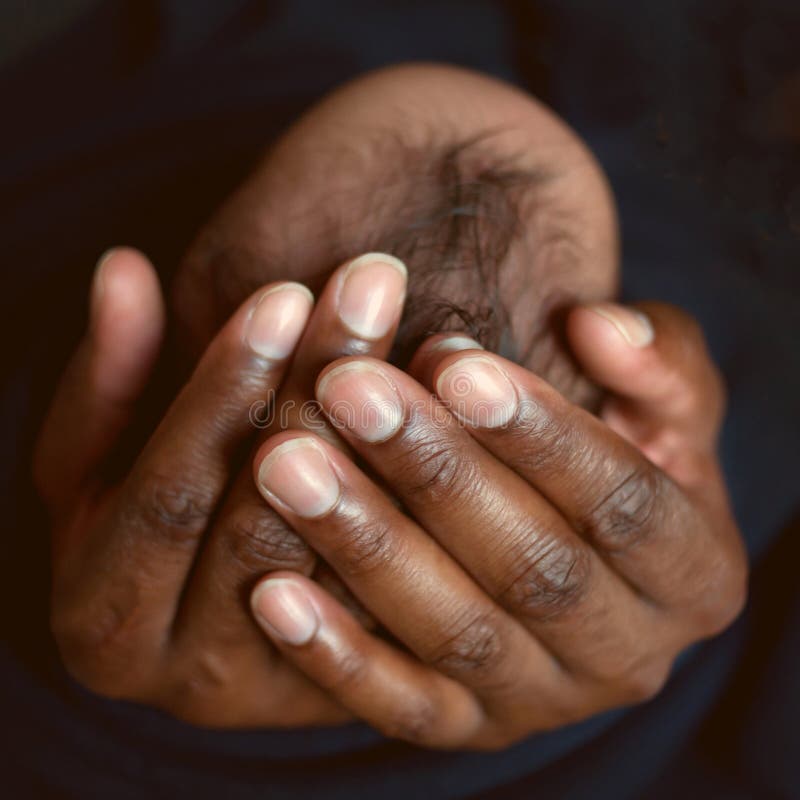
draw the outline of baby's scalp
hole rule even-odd
[[[613,205],[600,170],[576,137],[546,109],[516,89],[484,76],[449,67],[414,65],[383,70],[353,82],[323,99],[272,145],[254,176],[238,190],[198,238],[177,274],[178,313],[190,329],[198,330],[202,318],[207,339],[247,292],[271,280],[291,278],[318,290],[336,265],[364,251],[390,252],[409,266],[409,295],[392,359],[403,366],[426,335],[440,331],[461,331],[541,374],[578,401],[586,390],[560,343],[557,328],[558,311],[577,301],[609,298],[615,290],[617,259]]]

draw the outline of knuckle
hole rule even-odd
[[[643,464],[629,473],[592,509],[584,523],[586,530],[603,549],[610,552],[624,552],[642,544],[650,534],[658,529],[656,517],[664,488],[663,481],[657,471]]]
[[[381,732],[388,737],[402,740],[417,744],[435,746],[437,742],[436,729],[437,731],[438,712],[435,702],[425,694],[418,693],[412,697],[404,697],[402,703],[396,705],[386,722],[381,725]]]
[[[565,614],[579,605],[588,590],[590,581],[591,561],[588,549],[579,542],[562,540],[552,537],[542,537],[539,532],[525,538],[533,542],[518,561],[520,565],[500,597],[501,603],[515,614],[538,621],[544,621]]]
[[[134,609],[124,610],[110,603],[96,609],[59,611],[54,608],[51,613],[50,624],[52,634],[67,672],[79,683],[94,693],[114,698],[133,698],[137,674],[141,671],[133,668],[139,660],[137,630],[141,623]]]
[[[468,487],[472,492],[479,477],[478,471],[465,449],[453,441],[450,428],[441,431],[431,429],[417,430],[410,434],[403,451],[393,465],[393,479],[398,487],[402,487],[402,495],[412,501],[421,494],[429,501],[442,500],[452,504]]]
[[[545,479],[557,478],[573,467],[579,467],[586,454],[585,442],[575,433],[581,429],[575,424],[572,410],[558,398],[550,398],[547,405],[532,401],[525,402],[521,406],[517,424],[508,429],[511,441],[508,463],[516,470]]]
[[[390,524],[384,520],[364,518],[352,521],[341,534],[337,543],[333,546],[330,561],[337,566],[337,570],[352,576],[365,576],[390,567],[396,563],[400,549]]]
[[[276,569],[300,569],[310,565],[313,560],[313,555],[307,544],[280,518],[264,507],[253,505],[237,510],[233,516],[226,524],[222,534],[228,555],[240,572],[246,575],[260,573]]]
[[[201,649],[186,660],[181,659],[176,675],[167,682],[155,699],[156,703],[177,718],[192,724],[201,725],[218,722],[226,705],[222,700],[234,682],[230,660],[208,649]]]
[[[466,621],[455,625],[455,633],[437,647],[427,658],[428,663],[437,670],[453,678],[473,684],[479,683],[483,685],[496,674],[506,655],[506,645],[500,631],[500,624],[496,613],[489,612],[475,615]]]
[[[203,480],[194,481],[187,476],[176,477],[157,473],[148,473],[139,479],[133,491],[133,496],[123,512],[124,519],[144,529],[166,536],[176,545],[194,546],[213,512],[216,499],[214,491]]]

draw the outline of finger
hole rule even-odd
[[[289,398],[295,397],[313,401],[315,381],[320,371],[333,360],[345,355],[370,355],[383,359],[389,354],[401,315],[407,285],[407,269],[399,259],[383,253],[368,253],[346,263],[336,270],[327,283],[299,346],[282,392]]]
[[[252,430],[248,415],[251,403],[277,390],[286,365],[308,319],[312,303],[310,292],[298,284],[285,283],[272,286],[246,302],[216,337],[145,448],[116,497],[108,521],[88,534],[79,561],[61,583],[61,600],[81,616],[95,610],[112,630],[127,629],[126,635],[150,644],[169,628],[200,538],[229,478],[230,460],[238,444]]]
[[[348,262],[335,270],[318,300],[275,401],[261,420],[261,443],[272,433],[292,427],[312,430],[342,447],[341,441],[327,424],[314,399],[313,388],[317,374],[329,362],[349,352],[365,352],[384,358],[390,350],[402,308],[406,284],[406,268],[397,258],[379,253],[368,253]],[[253,626],[243,610],[243,592],[249,593],[255,580],[267,572],[289,569],[309,576],[317,559],[304,540],[264,503],[253,481],[249,461],[238,475],[206,543],[184,599],[176,629],[181,637],[195,641],[216,632],[228,639],[239,631],[243,637]],[[346,592],[335,575],[328,575],[329,588],[343,597]],[[361,619],[368,620],[367,612],[359,612]]]
[[[314,401],[314,386],[318,374],[328,363],[342,356],[352,354],[369,354],[379,358],[388,357],[399,322],[406,293],[407,273],[405,265],[393,256],[380,253],[367,253],[344,264],[333,273],[321,295],[297,350],[269,423],[263,426],[261,442],[280,430],[299,428],[310,430],[341,446],[341,442],[330,427]]]
[[[537,489],[563,514],[573,528],[585,536],[613,567],[648,598],[668,607],[690,609],[702,620],[725,614],[741,591],[742,565],[741,541],[732,520],[718,519],[712,524],[677,485],[638,450],[589,413],[569,403],[546,382],[521,367],[490,353],[445,354],[433,374],[437,395],[457,413],[475,439]]]
[[[71,505],[116,442],[122,430],[130,421],[135,403],[142,391],[158,352],[163,337],[164,313],[162,296],[155,270],[143,255],[133,249],[119,248],[106,253],[98,263],[93,280],[91,303],[91,325],[58,386],[39,438],[34,457],[34,478],[42,497],[55,513]]]
[[[659,303],[645,303],[632,307],[605,303],[573,309],[568,318],[567,331],[569,342],[582,368],[590,378],[614,394],[604,410],[604,417],[611,426],[641,447],[654,462],[666,467],[674,457],[692,453],[710,453],[714,451],[723,413],[724,393],[721,378],[709,355],[701,329],[693,319],[677,308]]]
[[[464,334],[442,333],[430,336],[420,346],[409,363],[407,371],[420,384],[432,391],[435,370],[444,357],[450,353],[472,350],[484,351],[483,345]]]
[[[659,618],[596,554],[545,497],[480,445],[437,400],[408,375],[387,364],[365,359],[338,361],[324,371],[316,388],[319,401],[351,446],[388,484],[417,522],[449,552],[489,594],[575,672],[608,675],[619,668],[620,659],[641,649],[641,639],[656,632]]]
[[[258,579],[266,573],[278,570],[288,570],[308,576],[312,576],[317,560],[316,554],[303,539],[285,520],[263,501],[253,482],[251,466],[248,459],[249,481],[241,481],[241,473],[225,498],[212,530],[203,546],[183,596],[173,626],[173,640],[184,649],[211,646],[225,650],[243,641],[252,641],[255,636],[263,640],[246,611],[248,599]]]
[[[252,594],[252,612],[263,630],[284,656],[330,694],[345,708],[387,736],[430,747],[456,747],[475,738],[483,723],[483,711],[468,690],[365,631],[331,596],[309,579],[286,571],[269,575]]]
[[[511,685],[528,687],[529,695],[545,706],[544,689],[560,675],[558,664],[521,626],[494,603],[438,544],[398,509],[344,454],[318,438],[290,432],[271,438],[258,453],[255,465],[257,483],[266,500],[318,551],[377,620],[426,663],[479,693],[487,703],[503,703]],[[519,664],[527,665],[520,676]]]

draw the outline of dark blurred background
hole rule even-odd
[[[800,277],[800,2],[742,0],[463,2],[120,0],[3,0],[0,11],[0,178],[2,366],[2,578],[0,582],[0,783],[12,797],[349,797],[670,798],[675,797],[800,798],[800,524]],[[549,103],[587,140],[609,174],[619,205],[623,231],[623,291],[628,298],[653,297],[680,304],[701,319],[729,386],[730,410],[722,441],[723,459],[737,514],[754,561],[752,599],[746,615],[725,635],[690,654],[658,699],[632,712],[611,714],[493,755],[429,754],[387,742],[356,725],[339,732],[209,733],[188,728],[149,710],[94,698],[69,682],[60,670],[47,633],[47,537],[28,479],[29,446],[55,378],[84,325],[88,280],[97,255],[113,243],[141,247],[168,275],[200,225],[247,173],[265,144],[327,90],[370,68],[417,58],[473,67],[518,84]]]

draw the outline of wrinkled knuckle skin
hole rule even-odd
[[[522,405],[515,424],[506,432],[510,439],[508,450],[507,463],[519,472],[546,480],[557,478],[573,466],[577,466],[585,454],[585,446],[575,432],[580,429],[574,424],[571,411],[558,403],[551,410],[532,399],[527,399]]]
[[[591,563],[588,549],[577,542],[560,541],[552,538],[542,540],[540,534],[534,534],[529,539],[536,542],[519,559],[518,569],[499,598],[502,604],[516,616],[534,621],[547,621],[566,614],[580,605],[588,590],[590,581]]]
[[[333,552],[328,560],[337,567],[337,570],[351,576],[366,576],[391,566],[395,561],[398,549],[391,526],[385,520],[365,518],[363,517],[348,524],[345,529],[339,532],[336,537],[339,541],[333,546]]]
[[[122,514],[123,522],[131,523],[146,532],[151,532],[154,536],[165,537],[176,546],[195,546],[214,510],[216,499],[215,493],[206,485],[182,478],[157,474],[146,474],[138,483]]]
[[[237,510],[233,516],[225,525],[222,536],[228,555],[241,574],[254,575],[278,569],[304,569],[312,564],[314,557],[308,545],[283,520],[266,508],[259,506],[247,506]]]
[[[494,614],[482,614],[471,619],[465,623],[455,626],[455,633],[437,647],[426,659],[434,669],[456,679],[472,685],[479,684],[483,685],[491,679],[506,656],[506,647],[500,632],[499,622]]]
[[[135,634],[138,622],[135,610],[126,612],[109,605],[97,610],[51,610],[50,627],[63,663],[68,673],[79,683],[94,693],[116,699],[135,699],[135,688],[139,678],[137,644]]]
[[[394,460],[391,466],[392,481],[405,499],[411,502],[422,500],[429,502],[445,501],[449,503],[457,502],[458,495],[466,490],[475,491],[476,471],[463,447],[456,444],[450,439],[451,433],[449,428],[444,430],[417,430],[407,436],[402,454]]]
[[[658,530],[658,513],[662,492],[662,480],[655,470],[644,466],[633,471],[626,477],[604,498],[597,504],[584,523],[586,529],[596,543],[604,550],[612,553],[625,552],[646,541],[650,535]]]

